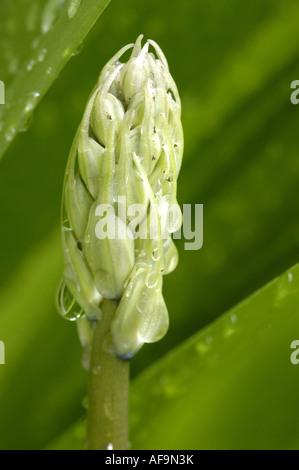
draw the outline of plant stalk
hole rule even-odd
[[[113,348],[112,337],[110,329],[112,319],[117,306],[117,302],[105,299],[101,305],[101,309],[103,313],[103,318],[96,323],[91,354],[90,370],[88,392],[87,433],[87,450],[104,450],[108,449],[121,450],[127,450],[128,446],[128,407],[129,385],[129,361],[124,361],[120,359],[113,354]]]

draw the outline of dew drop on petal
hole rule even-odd
[[[79,318],[84,314],[83,310],[76,301],[68,288],[65,281],[63,279],[58,290],[57,301],[57,306],[59,312],[63,318],[69,321],[75,321]]]
[[[156,272],[151,272],[146,279],[145,283],[148,288],[151,289],[155,287],[157,285],[158,281],[158,277]]]
[[[160,252],[159,248],[155,248],[152,252],[152,256],[151,254],[153,260],[156,261],[158,261],[160,258]]]
[[[138,301],[136,305],[137,309],[140,313],[144,313],[145,312],[148,305],[148,296],[144,295],[144,292],[143,294],[139,300]]]
[[[125,295],[126,297],[130,297],[132,293],[133,287],[133,285],[131,281],[127,287],[126,286]]]

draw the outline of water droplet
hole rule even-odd
[[[66,58],[70,57],[72,54],[72,52],[70,48],[68,47],[67,47],[63,50],[62,55],[65,59]]]
[[[37,103],[38,98],[40,97],[40,93],[38,92],[32,92],[28,94],[27,102],[24,110],[25,112],[26,113],[27,113],[34,109]]]
[[[73,50],[69,47],[67,47],[63,50],[62,55],[63,57],[67,59],[67,58],[72,57],[77,55],[82,51],[83,47],[83,43],[81,43],[78,47],[77,49]]]
[[[126,288],[125,292],[125,296],[128,297],[130,297],[132,293],[133,285],[131,281]]]
[[[135,252],[137,258],[138,256],[138,259],[141,259],[146,257],[146,252],[142,250],[136,249]]]
[[[71,227],[68,219],[64,219],[62,226],[63,226],[63,230],[66,231],[72,231],[72,228]]]
[[[46,50],[45,48],[41,50],[38,54],[38,60],[39,62],[43,62],[47,53],[47,48]]]
[[[14,125],[12,125],[6,130],[4,135],[6,140],[10,142],[11,141],[12,141],[16,134],[17,133],[16,128]]]
[[[158,281],[158,277],[156,272],[154,271],[155,272],[151,272],[146,279],[145,283],[146,285],[149,289],[153,288],[157,285]]]
[[[70,0],[69,6],[68,9],[68,15],[71,20],[76,14],[80,6],[81,2],[81,0]]]
[[[81,53],[83,49],[83,42],[81,42],[77,48],[77,49],[72,52],[71,55],[71,56],[75,56]]]
[[[160,252],[159,248],[155,248],[152,252],[151,256],[154,261],[158,261],[160,258]]]
[[[29,128],[31,125],[33,121],[33,114],[28,115],[30,116],[24,116],[22,121],[20,121],[18,128],[18,132],[26,132]]]
[[[144,313],[148,305],[148,296],[144,294],[146,293],[144,291],[143,294],[139,300],[138,301],[136,305],[137,309],[140,313]]]
[[[298,284],[292,281],[294,277],[292,272],[287,272],[280,276],[277,283],[277,292],[276,297],[274,302],[274,306],[277,308],[281,308],[288,298],[298,291]]]
[[[37,62],[33,59],[31,59],[28,63],[26,67],[27,70],[30,71],[33,69],[36,63]]]
[[[84,311],[76,301],[67,286],[66,282],[63,279],[58,290],[57,301],[57,306],[59,312],[63,318],[69,321],[74,321],[84,315]]]
[[[61,0],[49,0],[47,4],[45,6],[42,14],[41,23],[41,29],[43,34],[47,33],[51,30],[58,15],[58,12],[62,5],[61,4]]]

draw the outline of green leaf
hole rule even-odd
[[[18,0],[13,2],[5,0],[1,5],[0,26],[0,55],[4,63],[0,78],[6,85],[5,105],[0,107],[0,159],[6,150],[16,134],[27,129],[31,121],[32,114],[37,105],[70,58],[76,54],[84,38],[108,4],[110,0]]]
[[[133,450],[226,449],[299,449],[299,432],[298,427],[299,411],[297,406],[299,381],[298,366],[291,364],[291,343],[298,338],[299,324],[298,308],[299,298],[299,265],[296,265],[221,317],[215,322],[169,353],[133,381],[131,393],[131,444]],[[52,449],[71,449],[82,448],[82,436],[84,432],[84,423],[80,422],[48,447]]]
[[[58,315],[55,304],[55,292],[58,285],[62,262],[59,248],[60,238],[56,230],[49,238],[27,255],[13,277],[2,286],[0,293],[0,336],[5,345],[5,365],[1,365],[0,398],[0,449],[14,449],[39,448],[66,426],[72,422],[74,413],[78,415],[82,410],[82,399],[85,394],[85,375],[81,365],[81,348],[78,342],[75,325],[65,321]],[[56,413],[59,409],[59,421]]]

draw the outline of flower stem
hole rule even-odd
[[[112,319],[117,306],[117,302],[109,300],[104,300],[101,305],[101,309],[103,313],[103,318],[97,322],[95,329],[91,355],[88,397],[87,428],[87,450],[103,450],[107,449],[124,450],[128,449],[128,406],[129,384],[129,362],[121,360],[112,353],[113,343],[110,328]]]

